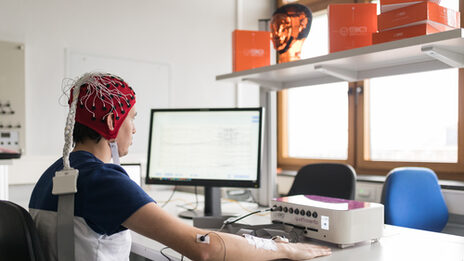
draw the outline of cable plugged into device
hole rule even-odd
[[[244,215],[240,216],[236,218],[233,217],[228,219],[224,221],[223,225],[219,231],[221,231],[224,227],[226,225],[232,224],[247,217],[255,214],[260,213],[271,211],[275,211],[276,209],[276,207],[271,207],[273,208],[270,208],[254,211]]]

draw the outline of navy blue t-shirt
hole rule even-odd
[[[143,205],[154,201],[141,187],[131,180],[123,168],[118,165],[112,164],[105,164],[91,153],[83,151],[78,151],[70,154],[70,166],[79,170],[79,174],[77,182],[77,192],[75,195],[75,216],[84,218],[89,227],[99,234],[111,235],[126,229],[121,224]],[[35,186],[30,199],[29,208],[53,211],[57,211],[58,196],[52,195],[53,179],[55,172],[63,169],[63,160],[59,159],[45,171]]]

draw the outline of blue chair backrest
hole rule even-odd
[[[436,174],[431,169],[416,167],[395,168],[388,174],[383,188],[381,200],[385,207],[385,223],[388,224],[439,232],[444,228],[448,220],[448,210],[441,191]]]

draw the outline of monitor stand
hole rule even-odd
[[[182,218],[193,219],[194,226],[204,228],[220,228],[225,220],[232,216],[222,216],[221,205],[221,189],[218,187],[204,186],[204,211],[187,210],[179,213],[178,216]]]

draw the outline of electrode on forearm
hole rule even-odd
[[[286,237],[277,236],[273,236],[271,239],[276,242],[285,243],[289,243],[289,239],[285,238]]]
[[[210,239],[209,235],[205,235],[197,234],[196,237],[196,242],[199,243],[209,244],[210,243]]]
[[[270,239],[266,239],[257,237],[250,235],[247,234],[243,235],[247,240],[249,244],[254,246],[258,249],[261,248],[267,250],[277,251],[277,247],[276,243],[272,240]]]

